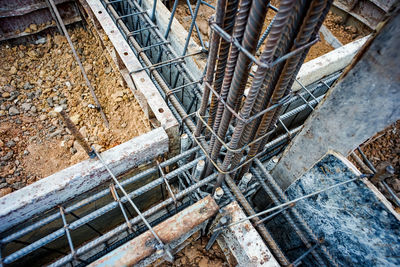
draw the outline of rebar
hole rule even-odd
[[[239,202],[244,209],[247,214],[252,217],[252,222],[256,224],[255,226],[263,238],[267,243],[269,248],[270,248],[280,264],[285,265],[283,266],[289,265],[289,262],[278,245],[273,238],[264,225],[256,223],[260,220],[259,217],[255,216],[256,213],[243,195],[240,190],[236,185],[234,181],[227,174],[225,180],[225,181],[231,190],[235,197]],[[222,228],[221,227],[213,230],[215,231]]]
[[[226,84],[231,78],[225,74],[224,82],[226,85],[225,90],[229,87],[226,100],[227,105],[233,109],[237,110],[244,91],[244,88],[248,78],[249,71],[248,66],[251,62],[247,55],[242,52],[238,52],[237,61],[233,74],[232,83]],[[252,54],[254,54],[256,49],[257,41],[259,38],[268,8],[269,1],[257,0],[252,2],[249,12],[248,19],[244,32],[242,46]],[[221,113],[221,122],[217,122],[217,117],[214,123],[214,129],[216,129],[219,137],[224,138],[230,122],[231,121],[232,113],[222,105],[217,111],[217,116]],[[215,161],[220,151],[222,145],[218,140],[214,140],[215,144],[213,144],[211,139],[210,144],[210,158]],[[212,170],[212,164],[208,165],[206,175]],[[231,50],[231,55],[234,55],[233,50]],[[224,85],[221,92],[224,90]]]
[[[290,212],[284,211],[283,210],[283,215],[289,224],[295,231],[303,243],[308,249],[312,247],[312,246],[308,239],[304,234],[303,232],[296,224],[289,213]],[[264,181],[261,177],[259,173],[253,168],[251,170],[260,184],[262,189],[267,193],[270,198],[271,198],[275,205],[279,205],[281,204],[277,197],[272,191],[270,188]],[[312,254],[320,266],[326,265],[322,259],[319,254],[314,251],[313,250]],[[254,163],[259,167],[259,161],[257,158]],[[281,195],[278,196],[282,199]],[[295,209],[294,208],[293,206],[291,210]]]
[[[215,66],[217,59],[218,50],[220,42],[220,36],[213,30],[211,37],[209,53],[207,62],[206,73],[204,81],[211,85],[213,81],[214,76],[214,72]],[[226,0],[219,0],[217,4],[216,11],[216,15],[215,22],[217,25],[221,25],[225,16]],[[208,105],[210,90],[208,86],[205,86],[203,92],[202,100],[201,105],[199,111],[200,116],[204,116]],[[202,128],[202,124],[200,120],[196,127],[194,134],[196,137],[199,136]],[[197,1],[200,2],[200,0]]]
[[[257,70],[251,87],[244,104],[240,112],[240,116],[245,119],[249,118],[251,114],[252,109],[260,90],[268,69],[260,66]],[[277,15],[277,22],[275,27],[281,28],[281,25],[285,25],[288,19],[291,9],[296,0],[287,0],[282,2],[280,6],[280,10]],[[242,136],[244,129],[246,125],[242,121],[238,121],[231,139],[230,144],[230,149],[237,149],[244,142],[248,140],[243,140]],[[260,62],[267,62],[272,61],[270,50],[267,48],[270,46],[275,47],[278,41],[278,38],[269,39],[265,49],[261,56]],[[221,169],[225,172],[231,163],[231,159],[235,155],[229,151],[228,152],[224,159]],[[216,186],[220,186],[225,175],[219,174],[218,182]],[[242,138],[242,143],[240,141]]]
[[[90,81],[87,76],[86,72],[75,49],[71,39],[67,30],[60,15],[56,6],[53,0],[48,0],[54,13],[55,14],[59,24],[60,25],[67,40],[69,44],[76,61],[77,62],[85,81],[95,102],[96,106],[96,108],[100,113],[107,128],[109,127],[109,124],[107,119],[102,108],[98,99],[94,91],[94,89]]]
[[[274,179],[265,168],[263,164],[257,159],[255,159],[255,163],[267,180],[269,184],[277,194],[282,201],[286,203],[290,201],[285,194],[279,186]],[[312,239],[315,243],[319,243],[319,239],[316,235],[312,230],[308,224],[300,214],[294,206],[290,211],[295,219]],[[333,265],[338,266],[334,259],[328,250],[327,247],[321,244],[321,250],[328,261]],[[290,217],[290,215],[284,218],[288,219],[289,223],[295,230],[303,241],[303,239],[307,240],[302,234],[293,221]],[[258,176],[258,179],[263,189],[267,191],[268,187],[262,178]],[[270,189],[269,191],[270,195],[277,207],[281,204],[276,197],[273,198],[274,195]],[[313,256],[316,257],[318,262],[323,263],[317,254],[313,251]],[[306,240],[306,246],[310,249],[310,244]]]
[[[312,38],[317,26],[318,26],[320,19],[322,13],[328,3],[327,0],[316,0],[311,3],[311,5],[309,9],[291,50],[292,51],[309,42]],[[269,105],[275,104],[283,97],[287,94],[290,89],[295,76],[299,70],[298,65],[303,62],[300,62],[303,58],[301,54],[297,54],[288,59],[284,66],[282,73],[276,85],[273,93],[269,101]],[[276,121],[276,110],[273,110],[264,114],[256,133],[256,138],[265,134]],[[246,159],[254,157],[259,150],[262,140],[252,145]],[[241,173],[245,172],[249,169],[249,164],[243,167]],[[275,121],[273,121],[274,117]]]

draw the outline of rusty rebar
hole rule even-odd
[[[295,42],[291,49],[292,51],[299,47],[304,45],[310,41],[319,23],[321,15],[327,4],[327,0],[317,0],[312,2],[298,34]],[[290,83],[295,75],[297,75],[298,68],[297,67],[302,58],[302,54],[297,54],[287,60],[271,97],[269,101],[268,107],[280,101],[288,92]],[[276,123],[277,116],[275,116],[276,110],[271,110],[263,115],[261,122],[257,130],[255,138],[257,138],[264,135],[270,127]],[[256,155],[262,143],[262,140],[250,146],[250,149],[246,159],[250,159]],[[250,164],[246,164],[240,172],[243,173],[248,171]]]
[[[95,102],[96,106],[96,108],[100,113],[105,124],[107,128],[109,128],[109,124],[106,116],[94,91],[94,89],[88,77],[80,59],[77,53],[67,30],[60,15],[56,6],[53,0],[48,0],[55,14],[58,21],[67,40],[69,44],[76,61],[77,62],[85,81]]]
[[[246,119],[250,117],[252,109],[259,93],[268,70],[268,68],[266,67],[259,66],[257,70],[251,87],[239,115],[243,118]],[[286,24],[293,6],[296,0],[287,0],[281,2],[279,11],[276,17],[276,23],[271,27],[273,27],[272,31],[277,32],[282,32],[281,30]],[[273,37],[269,39],[261,56],[259,61],[267,63],[271,62],[273,54],[271,49],[268,47],[275,47],[279,41],[278,34],[270,36]],[[238,121],[231,139],[230,144],[230,149],[237,149],[241,140],[244,129],[247,125],[243,121],[239,120]],[[231,160],[234,155],[231,151],[228,151],[224,159],[221,169],[225,172],[231,163]],[[225,175],[220,174],[216,186],[220,186]],[[233,164],[232,167],[236,167]]]
[[[204,79],[208,84],[212,85],[213,80],[214,76],[214,72],[221,37],[219,35],[216,31],[213,31],[211,37],[209,53],[205,77]],[[219,0],[217,3],[216,12],[215,23],[220,26],[222,25],[225,15],[226,4],[226,0]],[[199,116],[204,116],[208,105],[209,96],[210,92],[210,88],[206,85],[204,87],[202,100],[201,105],[199,111]],[[197,124],[196,129],[194,134],[196,137],[200,135],[202,128],[202,123],[200,119]]]
[[[222,38],[221,42],[218,57],[218,61],[215,73],[214,84],[213,82],[214,90],[218,93],[220,93],[224,77],[228,59],[230,47],[231,47],[231,43]],[[226,12],[224,20],[224,24],[223,28],[226,33],[231,34],[234,28],[235,22],[235,17],[237,13],[238,6],[239,0],[230,0],[227,4]],[[211,128],[213,126],[214,120],[216,114],[218,103],[217,97],[213,93],[210,103],[208,124]]]
[[[258,221],[260,221],[259,217],[253,217],[251,220],[255,225],[256,228],[263,238],[267,243],[269,247],[281,265],[285,266],[289,265],[289,262],[269,232],[263,224],[257,224]],[[251,216],[256,214],[254,210],[236,185],[232,178],[228,175],[226,175],[225,181],[230,188],[232,192],[243,208],[248,215]]]
[[[231,53],[228,64],[237,57],[237,61],[232,77],[226,71],[223,83],[221,94],[227,94],[226,104],[235,109],[239,104],[244,91],[244,88],[248,78],[249,70],[248,66],[251,61],[244,52],[239,52],[239,49],[232,49],[236,46],[232,46]],[[252,2],[247,21],[244,25],[236,23],[235,28],[235,32],[241,30],[245,25],[245,29],[243,37],[242,46],[252,54],[254,54],[266,15],[268,8],[269,1],[257,0]],[[215,129],[220,138],[224,138],[230,122],[231,120],[232,114],[229,110],[224,108],[224,106],[221,101],[218,106],[218,107],[213,129]],[[220,151],[222,144],[213,136],[210,142],[210,156],[212,160],[216,159]],[[211,172],[213,168],[211,164],[208,164],[206,174],[207,176]],[[240,23],[242,23],[242,19],[239,15],[246,16],[247,12],[242,13],[241,15],[239,11],[238,17]],[[233,62],[229,65],[233,66]]]
[[[89,156],[91,158],[97,157],[96,156],[96,155],[77,128],[76,127],[64,110],[62,106],[57,106],[54,110],[60,117],[64,123],[65,125],[69,130],[81,146]]]

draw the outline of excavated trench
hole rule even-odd
[[[150,123],[130,90],[112,63],[108,61],[101,43],[92,32],[77,25],[68,30],[109,122],[109,128],[106,127],[99,113],[94,107],[94,102],[91,96],[65,37],[57,33],[38,40],[38,44],[15,45],[3,43],[0,48],[0,83],[1,97],[0,116],[1,182],[0,197],[88,158],[86,154],[54,111],[54,107],[60,105],[64,107],[71,119],[88,142],[101,152],[120,144],[149,131],[151,127]]]
[[[18,45],[3,43],[1,47],[0,72],[0,105],[0,149],[1,170],[0,197],[10,193],[76,163],[88,158],[83,150],[53,111],[55,106],[62,105],[85,138],[99,151],[104,151],[149,131],[159,124],[150,121],[145,114],[113,62],[109,60],[102,43],[92,28],[85,29],[79,25],[69,27],[69,32],[110,124],[110,129],[106,128],[97,110],[92,107],[94,103],[78,67],[73,58],[65,38],[57,33],[38,40],[38,44]],[[227,266],[223,251],[215,244],[209,252],[204,249],[207,239],[201,238],[188,246],[177,255],[174,266]],[[330,13],[325,24],[343,45],[367,34],[352,26],[341,25],[339,18]],[[177,64],[161,68],[163,79],[171,89],[183,86],[191,81],[186,74],[180,76],[175,73],[185,72]],[[186,90],[176,94],[181,103],[190,113],[198,109],[199,100],[195,95],[195,85]],[[332,46],[322,36],[322,41],[311,48],[306,62],[333,50]],[[198,25],[206,43],[208,40],[208,26],[206,22],[213,11],[210,7],[201,6],[209,11],[201,13],[198,19]],[[177,18],[187,30],[190,24],[189,12],[186,5],[178,6]],[[145,52],[153,62],[170,60],[169,54],[165,54],[155,46],[156,48]],[[298,126],[309,114],[311,110],[293,118],[285,119],[292,127]],[[151,36],[150,31],[136,40],[148,45],[157,44],[157,40]],[[308,101],[323,95],[327,89],[320,84],[313,89],[314,96],[307,96]],[[301,105],[301,100],[286,106],[285,113],[290,111]],[[120,218],[106,227],[102,227],[103,232],[122,222]],[[138,24],[131,23],[129,31],[136,31]],[[390,138],[386,138],[390,144],[399,144]],[[87,214],[91,208],[81,210],[81,214]],[[140,203],[145,202],[147,195],[142,195]],[[200,45],[199,39],[193,32],[194,40]],[[161,187],[160,194],[167,194],[166,189]],[[100,217],[94,224],[101,222],[107,217]],[[398,157],[394,156],[393,162],[398,163]],[[64,248],[61,253],[68,253],[68,248]],[[79,240],[80,231],[74,237]],[[85,238],[81,243],[88,242],[89,238]],[[378,154],[377,158],[387,159],[382,156]],[[128,13],[134,10],[122,10]],[[162,266],[171,266],[165,262]],[[332,85],[333,79],[327,82]],[[51,227],[62,227],[58,224]],[[268,16],[267,22],[273,18]],[[55,248],[61,244],[55,243]],[[162,92],[158,83],[157,88]]]

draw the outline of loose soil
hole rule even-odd
[[[370,33],[364,30],[360,30],[353,26],[347,26],[343,24],[343,19],[339,16],[334,15],[332,12],[329,12],[325,20],[324,24],[343,45],[347,44]],[[215,11],[211,8],[201,4],[199,11],[198,16],[196,21],[203,38],[203,41],[208,42],[209,38],[209,32],[208,21]],[[305,60],[305,62],[309,61],[327,53],[335,49],[321,36],[321,41],[312,46]],[[188,32],[191,24],[191,18],[188,6],[187,7],[186,1],[181,1],[178,5],[175,18],[176,17]],[[263,31],[269,24],[276,13],[272,10],[268,10],[267,16],[264,24]],[[192,37],[196,43],[200,45],[200,42],[196,31],[194,30],[192,34]],[[196,2],[191,2],[192,11],[194,12]],[[272,1],[273,6],[279,7],[278,1]],[[215,0],[209,3],[215,6]]]
[[[347,26],[343,24],[343,20],[342,17],[335,15],[331,12],[329,12],[324,22],[324,24],[340,42],[344,45],[349,43],[355,40],[367,35],[369,33],[360,30],[353,26]]]
[[[95,104],[65,37],[57,34],[53,36],[48,35],[40,44],[30,44],[15,46],[3,44],[0,48],[0,197],[87,158],[87,156],[54,112],[54,107],[59,105],[63,106],[84,137],[99,151],[103,151],[150,130],[150,124],[135,98],[118,73],[114,71],[104,55],[104,50],[100,42],[92,34],[79,27],[70,30],[70,35],[103,109],[109,121],[110,127],[106,128],[98,111],[93,108]]]
[[[171,266],[176,266],[189,267],[193,266],[204,267],[222,267],[229,266],[226,260],[223,252],[216,242],[213,245],[207,252],[205,249],[205,247],[208,241],[208,237],[202,237],[197,240],[191,239],[191,244],[188,245],[175,255],[174,254],[175,259],[173,263],[163,262],[159,265],[155,264],[152,266],[160,266],[164,267]]]
[[[362,151],[364,152],[367,157],[378,170],[382,167],[384,167],[390,164],[394,167],[395,172],[393,176],[386,179],[385,180],[387,183],[393,190],[400,199],[400,119],[396,123],[388,127],[384,130],[378,133],[367,142],[361,146]],[[378,189],[390,200],[390,196],[386,189],[382,187],[380,183],[375,183]],[[400,212],[400,209],[397,210]]]

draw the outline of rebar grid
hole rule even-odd
[[[283,64],[287,59],[300,54],[314,43],[316,39],[286,54],[282,53],[280,58],[265,62],[253,56],[257,47],[253,47],[251,51],[230,35],[236,29],[238,35],[243,34],[233,26],[239,19],[234,16],[238,6],[238,1],[227,1],[224,18],[210,24],[215,36],[220,36],[218,55],[224,55],[212,64],[208,61],[209,75],[214,81],[206,79],[201,89],[202,80],[195,80],[186,66],[185,59],[197,55],[203,51],[187,54],[187,44],[181,56],[175,53],[167,39],[171,24],[165,33],[161,33],[154,21],[155,6],[149,10],[143,10],[139,2],[132,0],[118,0],[114,1],[101,0],[144,67],[130,73],[145,71],[154,82],[180,123],[183,130],[200,145],[169,160],[163,162],[121,182],[121,187],[117,188],[113,185],[74,204],[64,206],[63,211],[68,215],[108,195],[112,196],[111,202],[67,223],[67,228],[60,228],[13,252],[3,255],[3,262],[9,264],[51,243],[63,235],[67,235],[71,250],[67,255],[53,263],[53,267],[69,263],[73,264],[80,261],[84,264],[91,262],[122,242],[125,242],[155,225],[150,221],[146,222],[146,218],[161,210],[170,216],[204,195],[204,187],[211,188],[221,184],[225,194],[221,203],[228,203],[238,197],[238,193],[233,190],[234,184],[229,183],[231,190],[222,182],[215,183],[218,174],[214,173],[199,181],[193,179],[198,162],[205,159],[209,152],[207,145],[207,136],[192,136],[196,129],[202,130],[202,123],[222,146],[222,150],[232,153],[245,151],[253,144],[268,136],[275,137],[255,156],[267,160],[281,150],[300,129],[295,117],[307,117],[339,74],[335,74],[308,88],[304,87],[297,94],[290,94],[277,103],[257,113],[252,112],[252,116],[243,117],[238,110],[225,102],[228,95],[219,95],[226,81],[230,57],[227,52],[234,50],[240,55],[247,68],[252,64],[258,65],[260,69],[270,69]],[[233,148],[230,142],[238,123],[246,124],[255,121],[265,114],[278,108],[283,114],[277,120],[277,125],[266,135],[240,147]],[[199,100],[208,87],[215,102],[214,108],[222,103],[222,111],[228,110],[235,119],[235,124],[229,125],[226,136],[218,136],[210,123],[211,116],[197,114],[200,121],[193,120],[194,111],[199,109]],[[97,234],[101,235],[85,244],[73,244],[69,233],[81,228],[100,216],[105,216],[114,209],[119,209],[122,224],[108,232]],[[142,213],[144,217],[138,216],[134,217],[125,205],[133,199],[159,186],[164,186],[170,196],[160,203]],[[33,232],[46,227],[49,223],[66,219],[62,212],[50,215],[28,226],[8,235],[2,236],[0,243],[2,248]],[[288,263],[279,247],[275,246],[272,237],[268,238],[268,231],[261,223],[256,225],[280,259],[281,263]],[[117,191],[158,173],[158,178],[131,192],[127,191],[121,198]],[[198,11],[198,5],[207,3],[198,0],[192,18],[193,19],[187,40],[189,40],[193,30],[196,26],[195,21]],[[90,251],[104,245],[102,252],[88,258],[83,257]],[[247,12],[242,7],[247,6],[250,15],[251,1],[241,1],[241,12]],[[213,163],[222,174],[240,169],[228,170],[220,169],[217,157]],[[244,32],[249,14],[243,14],[241,27]],[[109,244],[108,241],[127,231],[128,235]],[[236,61],[230,65],[230,79],[234,78]],[[246,206],[246,198],[252,195],[247,191],[245,196],[241,195],[239,201]],[[170,183],[173,179],[178,181],[173,184],[179,188],[178,193],[174,192]],[[162,170],[167,167],[173,168],[177,163],[178,168],[167,173]],[[213,106],[208,104],[208,96],[205,108],[209,108],[210,115]],[[248,204],[248,215],[256,214]],[[221,70],[212,76],[214,68]],[[175,207],[174,212],[169,211],[171,206]],[[172,11],[170,22],[175,15]],[[278,11],[273,6],[266,7]],[[226,94],[230,87],[227,83]],[[262,1],[258,1],[258,5],[263,5]],[[221,6],[216,5],[217,12]],[[239,165],[250,163],[245,161]],[[222,72],[226,65],[227,71]],[[243,81],[237,81],[241,86]],[[188,161],[189,156],[194,159]],[[186,202],[180,203],[183,198]],[[152,221],[157,223],[159,219]]]
[[[87,244],[82,247],[77,246],[76,253],[81,256],[96,247],[101,246],[107,251],[116,243],[121,241],[116,241],[111,244],[107,244],[106,241],[127,230],[132,231],[129,235],[132,238],[138,235],[135,229],[140,229],[139,221],[132,222],[132,216],[126,207],[127,199],[125,196],[119,197],[116,188],[112,186],[92,195],[85,199],[71,205],[69,204],[64,206],[64,210],[66,214],[72,214],[77,212],[87,206],[109,195],[113,196],[109,203],[92,211],[86,215],[72,221],[68,224],[72,232],[86,226],[90,222],[101,216],[105,216],[114,209],[120,209],[121,225],[110,233],[100,233],[100,236],[92,242]],[[192,203],[202,197],[197,190],[201,187],[190,178],[198,162],[205,159],[205,155],[195,158],[192,162],[184,163],[191,156],[199,152],[201,148],[197,146],[171,159],[159,163],[159,167],[155,166],[125,180],[121,181],[122,187],[128,187],[133,184],[141,181],[152,175],[157,175],[159,172],[159,168],[165,168],[173,165],[179,162],[180,167],[172,172],[164,174],[164,179],[161,175],[153,181],[140,188],[128,193],[130,198],[135,198],[152,189],[156,188],[165,183],[165,179],[170,181],[177,177],[181,178],[178,183],[179,191],[187,190],[188,186],[196,186],[195,190],[186,193],[189,198],[186,204]],[[265,146],[265,154],[259,156],[266,160],[273,156],[274,151],[282,147],[299,131],[301,127],[291,128],[296,125],[293,121],[296,116],[306,116],[312,111],[308,105],[314,106],[318,103],[314,98],[318,99],[322,98],[327,89],[326,85],[331,83],[339,77],[339,72],[311,86],[307,89],[312,95],[305,91],[300,93],[304,95],[307,103],[302,103],[304,100],[298,97],[292,98],[284,104],[286,113],[281,116],[281,120],[290,129],[288,133],[283,127],[278,127],[275,134],[283,133]],[[2,236],[1,242],[3,249],[9,244],[18,241],[33,232],[47,227],[50,223],[61,220],[60,212],[56,212],[43,218],[32,224],[9,235]],[[61,229],[49,234],[15,252],[4,257],[3,262],[10,263],[15,261],[22,257],[26,256],[40,248],[44,249],[48,245],[65,234],[65,230]],[[70,254],[57,264],[63,264],[74,260],[74,257]],[[169,205],[175,206],[175,202],[173,198],[169,198],[167,207]],[[226,196],[231,196],[226,186],[224,189]],[[221,203],[228,203],[232,200],[231,198],[225,199]],[[178,210],[172,209],[172,211],[179,211],[182,204],[178,204]],[[156,209],[147,214],[152,214],[160,209]],[[81,258],[87,262],[88,259]],[[173,212],[168,211],[172,216]],[[191,202],[192,195],[194,197]]]

